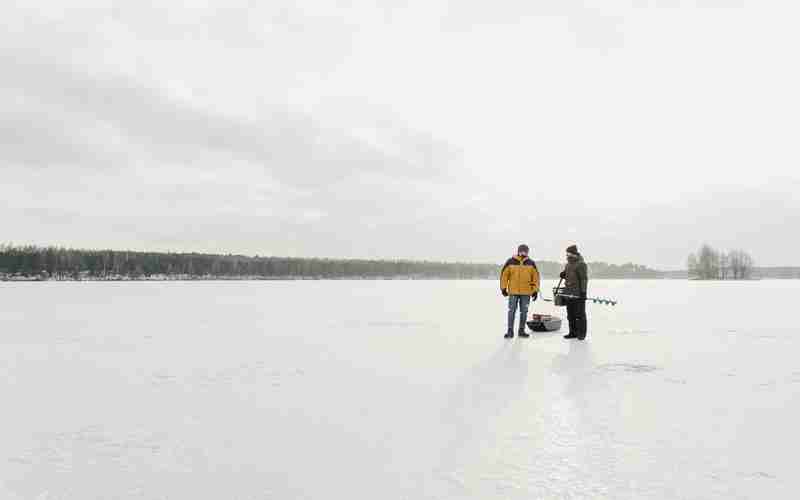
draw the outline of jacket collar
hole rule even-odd
[[[581,254],[568,254],[567,258],[568,262],[578,262],[583,261],[583,258]]]

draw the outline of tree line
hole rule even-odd
[[[497,278],[500,268],[498,264],[430,262],[426,261],[305,258],[248,256],[236,255],[74,249],[48,246],[0,244],[0,277],[25,277],[35,279],[73,280],[82,279],[114,280],[119,279],[245,279],[310,278],[327,279],[350,278],[478,279]],[[593,278],[661,278],[659,272],[641,265],[631,264],[618,265],[596,262],[588,264]],[[536,264],[544,277],[557,277],[564,264],[550,261],[541,261]]]
[[[697,253],[690,254],[687,260],[688,273],[690,278],[705,280],[744,280],[753,278],[754,260],[748,253],[742,250],[719,251],[704,243]]]

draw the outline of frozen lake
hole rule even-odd
[[[505,305],[495,281],[371,281],[84,283],[0,283],[0,499],[365,499],[565,498],[668,499],[798,498],[800,485],[795,462],[800,416],[800,331],[791,311],[800,297],[800,281],[719,282],[591,281],[590,292],[620,299],[619,307],[589,304],[589,337],[585,343],[563,340],[560,333],[536,334],[530,339],[503,340]],[[557,309],[539,300],[531,310],[552,313]]]

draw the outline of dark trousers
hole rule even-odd
[[[569,333],[583,339],[587,333],[586,301],[582,299],[567,299],[566,305],[569,325]]]

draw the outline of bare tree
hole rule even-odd
[[[697,256],[698,264],[698,278],[706,280],[719,279],[719,274],[720,263],[719,253],[708,244],[704,244],[699,251]]]
[[[735,255],[734,262],[736,263],[732,265],[733,275],[734,273],[734,279],[751,279],[754,265],[752,257],[746,252],[742,250],[737,250],[731,253]]]
[[[693,252],[688,257],[687,262],[688,277],[692,278],[700,278],[698,258]]]
[[[735,250],[730,252],[729,258],[731,271],[732,275],[732,279],[740,279],[739,275],[741,267],[741,254]]]
[[[754,266],[754,262],[751,256],[746,252],[742,250],[734,250],[729,253],[729,263],[732,279],[739,280],[750,279],[752,276]]]
[[[720,252],[719,257],[719,278],[723,280],[729,279],[728,278],[730,267],[730,253]]]
[[[742,250],[744,256],[744,260],[742,268],[742,279],[751,279],[753,274],[754,266],[754,261],[750,255]]]

